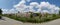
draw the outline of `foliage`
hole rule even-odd
[[[13,19],[24,22],[36,23],[38,23],[45,22],[53,20],[60,18],[60,15],[58,14],[47,14],[49,13],[44,14],[44,15],[43,17],[41,13],[35,13],[40,15],[37,15],[39,16],[33,17],[33,13],[29,14],[31,15],[29,18],[25,17],[18,17],[15,15],[13,15],[9,14],[11,15],[8,14],[2,15]]]
[[[0,16],[2,14],[2,10],[0,8]]]

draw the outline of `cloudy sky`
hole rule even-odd
[[[28,11],[35,12],[41,12],[54,13],[58,13],[60,6],[60,0],[0,0],[0,8],[2,8],[4,14],[5,13],[17,13],[17,11],[22,12],[30,12]]]

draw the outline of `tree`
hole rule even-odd
[[[0,16],[2,14],[2,10],[0,8]]]
[[[2,16],[2,10],[0,8],[0,19],[2,19],[1,14]]]
[[[29,11],[30,15],[30,18],[33,18],[33,12]]]
[[[59,11],[59,16],[60,14],[60,9]]]

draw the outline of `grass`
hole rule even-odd
[[[38,17],[31,17],[33,18],[29,17],[31,18],[23,17],[18,17],[15,15],[4,15],[7,17],[20,21],[25,22],[36,23],[40,23],[49,21],[54,20],[60,18],[60,16],[55,14],[51,14],[53,15],[47,15],[47,18],[46,16],[42,17],[36,16]]]

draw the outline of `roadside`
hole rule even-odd
[[[60,19],[57,19],[49,22],[43,23],[39,24],[41,23],[25,23],[18,21],[5,17],[2,18],[5,20],[0,20],[0,25],[60,25]]]

